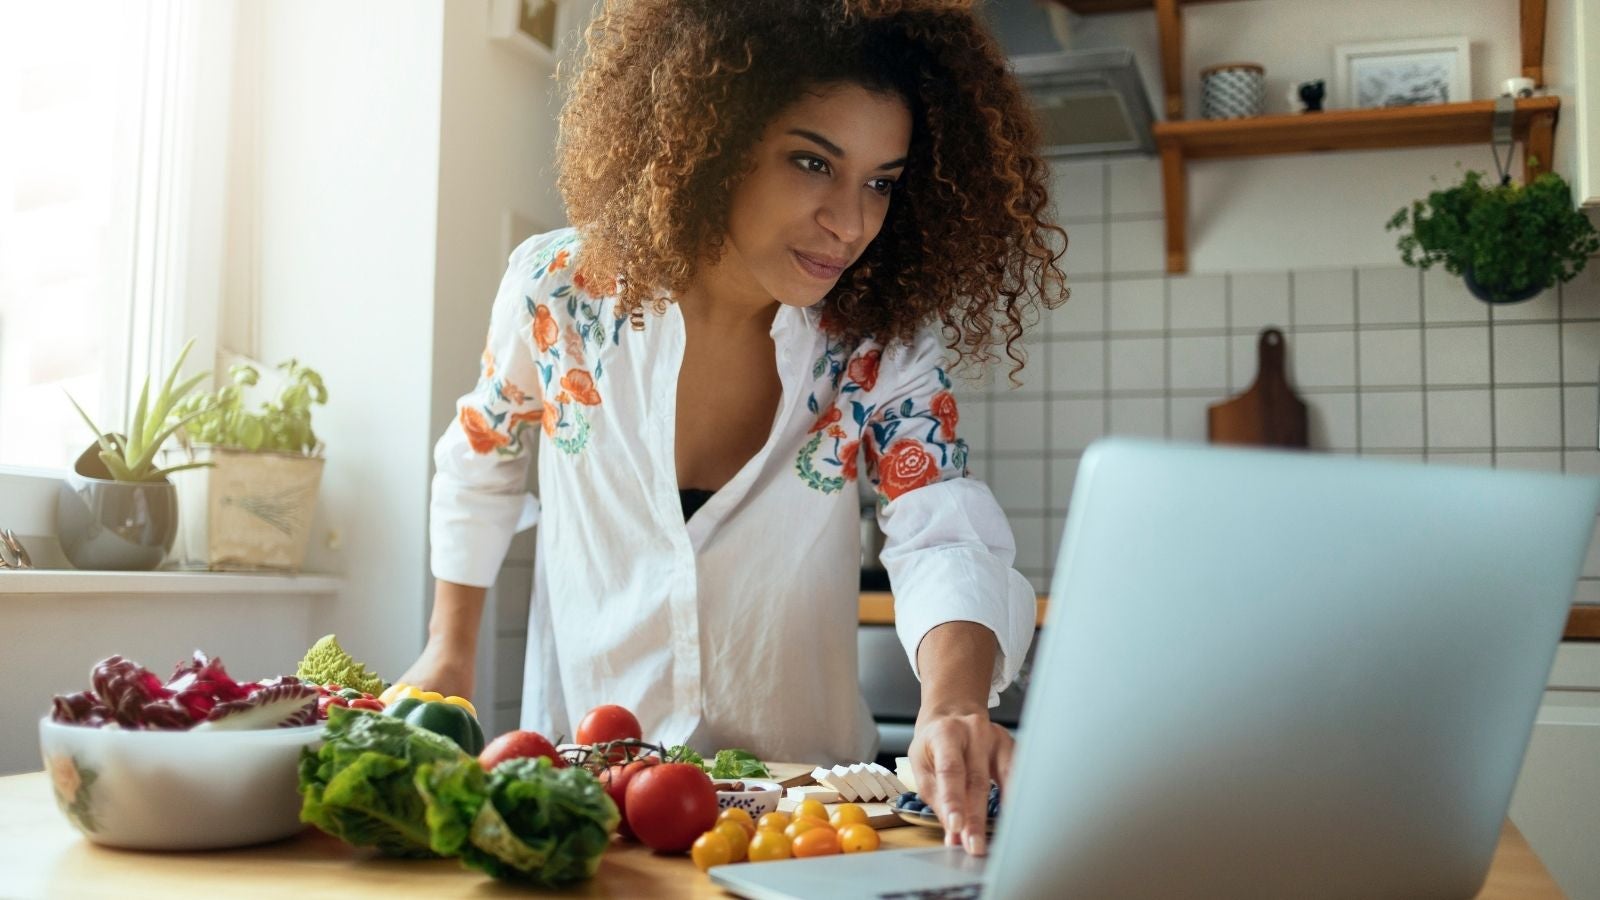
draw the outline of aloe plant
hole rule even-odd
[[[185,469],[210,466],[211,462],[193,462],[162,468],[155,466],[155,458],[162,445],[189,420],[207,411],[209,407],[187,411],[184,415],[172,419],[172,414],[184,398],[210,374],[202,372],[178,385],[177,379],[187,356],[194,343],[192,338],[184,347],[155,398],[150,396],[150,379],[145,380],[135,411],[121,434],[102,431],[69,393],[68,399],[94,433],[100,449],[98,455],[114,480],[124,482],[152,482],[164,480],[169,473]]]

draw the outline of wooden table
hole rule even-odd
[[[499,883],[452,860],[396,861],[352,848],[312,828],[283,842],[246,849],[187,853],[160,853],[111,850],[85,841],[56,809],[48,780],[42,772],[0,778],[0,897],[95,898],[291,898],[298,900],[323,897],[356,898],[531,896],[527,890]],[[635,844],[619,843],[607,852],[596,879],[569,894],[573,896],[631,898],[690,898],[726,896],[684,857],[657,856]],[[1532,900],[1564,896],[1524,839],[1508,820],[1481,898]],[[938,832],[909,826],[881,831],[884,848],[935,845]]]

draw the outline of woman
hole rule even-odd
[[[1034,300],[1065,300],[1058,262],[1066,234],[1046,219],[1046,174],[1027,109],[996,45],[964,2],[925,0],[612,0],[587,32],[588,50],[561,118],[560,187],[574,227],[531,238],[514,252],[494,306],[480,381],[437,446],[431,529],[437,592],[426,649],[402,680],[464,695],[470,688],[481,607],[516,528],[540,520],[522,726],[555,735],[596,704],[620,703],[638,714],[647,737],[709,749],[747,747],[765,758],[825,763],[872,760],[876,732],[857,685],[858,477],[875,487],[899,634],[922,682],[923,700],[911,752],[923,792],[970,851],[981,854],[988,781],[1006,778],[1013,742],[986,712],[1021,664],[1035,622],[1032,587],[1013,567],[1014,539],[989,490],[968,476],[947,363],[989,364],[999,341],[1019,368],[1017,341]],[[539,503],[524,497],[527,453],[537,440]]]

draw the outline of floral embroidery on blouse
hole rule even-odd
[[[876,386],[883,351],[874,347],[844,360],[842,346],[829,344],[813,367],[814,379],[827,376],[840,393],[837,402],[823,410],[814,392],[807,405],[817,418],[797,456],[796,471],[809,487],[829,495],[857,478],[857,453],[864,450],[870,474],[878,491],[880,504],[891,501],[908,491],[940,480],[950,471],[965,477],[968,452],[967,443],[955,437],[959,416],[949,377],[942,367],[934,370],[941,389],[928,398],[908,397],[897,406],[879,407],[856,398]]]
[[[603,404],[599,384],[604,374],[604,363],[597,355],[608,343],[618,344],[625,317],[611,316],[606,319],[603,299],[590,293],[579,277],[570,283],[557,286],[540,303],[532,297],[524,298],[531,321],[531,339],[540,356],[536,360],[545,399],[544,408],[530,415],[556,447],[569,454],[577,454],[586,448],[592,424],[585,408]],[[536,262],[535,269],[549,275],[569,267],[571,251],[561,247],[546,261]],[[553,309],[565,312],[564,327]]]
[[[602,399],[598,384],[604,373],[597,352],[607,344],[620,342],[620,318],[609,324],[602,321],[604,300],[588,292],[581,279],[574,277],[571,284],[560,283],[541,297],[524,295],[526,318],[517,328],[534,351],[542,392],[512,382],[500,369],[491,345],[484,349],[477,392],[479,403],[463,405],[457,417],[474,453],[514,456],[523,450],[524,435],[531,428],[542,429],[557,447],[568,453],[577,453],[586,446],[591,425],[583,408],[601,406]],[[533,259],[528,271],[535,284],[570,267],[572,260],[571,239],[546,249]]]

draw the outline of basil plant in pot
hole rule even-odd
[[[1403,232],[1397,246],[1405,264],[1425,270],[1438,263],[1463,279],[1471,294],[1488,303],[1522,302],[1557,284],[1574,278],[1600,246],[1600,235],[1573,202],[1567,182],[1555,173],[1543,173],[1526,185],[1485,185],[1483,173],[1469,170],[1458,185],[1433,192],[1394,213],[1386,228]]]
[[[258,385],[262,373],[251,363],[230,366],[228,383],[213,393],[191,396],[174,412],[183,422],[179,448],[171,450],[182,464],[205,464],[206,470],[186,472],[175,479],[183,524],[177,564],[185,569],[298,571],[304,561],[324,465],[323,446],[311,426],[311,407],[327,403],[327,392],[320,374],[292,359],[277,367],[283,375],[276,398],[247,406],[247,390]]]
[[[146,378],[135,409],[120,432],[103,431],[69,393],[68,398],[95,435],[95,442],[79,456],[57,490],[57,533],[65,558],[78,569],[151,570],[161,564],[172,548],[179,524],[179,508],[170,476],[182,470],[205,466],[205,462],[191,461],[161,467],[154,462],[164,443],[186,422],[205,413],[203,401],[182,402],[208,374],[200,374],[179,384],[176,379],[193,344],[192,339],[184,348],[159,390],[152,395],[150,379]]]

